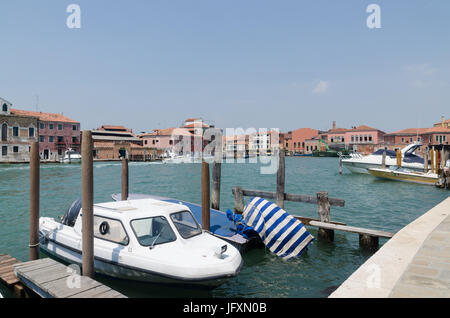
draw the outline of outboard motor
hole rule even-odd
[[[82,206],[82,202],[81,199],[77,199],[79,200],[74,201],[70,207],[65,213],[61,220],[61,223],[68,226],[72,227],[74,226]]]

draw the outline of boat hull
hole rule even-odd
[[[98,274],[119,279],[146,283],[174,285],[193,286],[211,289],[215,288],[221,285],[231,278],[237,275],[242,267],[243,261],[235,274],[218,277],[213,277],[194,279],[185,279],[181,277],[166,275],[139,268],[94,256],[94,271]],[[77,249],[46,238],[42,234],[40,246],[41,251],[51,257],[61,261],[67,264],[75,264],[82,267],[82,255],[81,251]]]
[[[438,180],[438,176],[431,176],[429,175],[416,173],[400,172],[394,170],[384,169],[368,169],[369,173],[376,177],[386,179],[405,182],[430,185],[435,185]]]

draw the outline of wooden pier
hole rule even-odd
[[[88,277],[79,275],[75,270],[49,258],[40,259],[23,263],[8,255],[0,255],[0,282],[9,288],[14,290],[16,297],[24,298],[37,295],[43,298],[127,298],[124,295]]]
[[[301,216],[292,215],[299,220],[305,225],[317,227],[319,230],[318,235],[319,239],[324,239],[330,241],[334,241],[334,232],[335,230],[358,234],[360,246],[373,249],[378,247],[380,237],[385,238],[392,238],[394,233],[351,226],[347,226],[346,224],[341,222],[331,221],[330,212],[331,206],[345,207],[345,200],[337,198],[328,198],[328,192],[319,192],[315,195],[290,194],[284,192],[285,176],[285,167],[284,152],[279,152],[279,163],[277,177],[277,192],[244,189],[238,187],[231,189],[235,199],[235,213],[242,214],[245,206],[244,197],[259,197],[271,200],[276,200],[276,204],[283,209],[284,201],[288,201],[315,204],[318,204],[318,211],[319,219],[308,218]]]

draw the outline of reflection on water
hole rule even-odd
[[[315,240],[300,258],[286,261],[276,257],[264,248],[250,251],[243,255],[244,265],[239,275],[212,291],[198,289],[127,282],[105,277],[96,277],[102,282],[131,297],[326,297],[374,253],[359,248],[358,234],[335,232],[335,241],[331,243]],[[297,157],[286,159],[286,192],[313,195],[319,191],[328,191],[330,197],[346,199],[345,207],[331,207],[331,219],[352,225],[395,232],[449,196],[447,191],[429,186],[379,180],[369,175],[339,174],[337,158],[319,158]],[[6,253],[22,260],[28,260],[29,169],[27,165],[0,165],[0,253]],[[129,166],[130,192],[151,194],[177,198],[196,203],[201,203],[201,164],[183,164],[133,163]],[[62,215],[74,200],[81,197],[81,165],[64,165],[50,164],[41,166],[41,216],[57,217]],[[233,209],[234,199],[230,190],[235,186],[271,191],[276,190],[276,175],[259,175],[259,164],[222,164],[221,210]],[[95,203],[111,201],[111,194],[121,191],[121,162],[116,162],[95,163],[94,176]],[[310,217],[317,217],[317,205],[287,202],[285,206],[288,213]],[[313,236],[317,236],[317,229],[308,228]],[[387,240],[380,239],[381,245]]]

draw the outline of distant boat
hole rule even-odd
[[[343,156],[342,162],[344,167],[345,167],[353,173],[369,174],[368,168],[381,168],[384,149],[379,149],[378,151],[366,156],[362,156],[361,154],[353,153],[348,156]],[[414,152],[423,144],[417,143],[412,143],[401,150],[402,158],[401,166],[413,170],[424,171],[424,159],[414,154]],[[386,167],[397,166],[397,156],[395,151],[391,150],[386,150]]]
[[[294,153],[293,156],[309,157],[310,157],[314,154],[310,153]]]
[[[439,178],[437,174],[429,172],[428,173],[416,171],[412,171],[408,169],[401,168],[393,169],[373,168],[369,168],[368,170],[370,174],[379,178],[405,182],[417,183],[422,184],[434,185],[438,182]]]
[[[65,151],[64,156],[61,160],[61,163],[81,163],[81,154],[77,152],[72,149],[67,149],[69,150]]]

